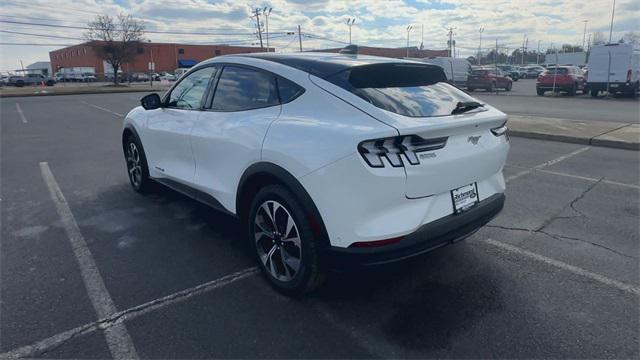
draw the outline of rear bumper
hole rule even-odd
[[[634,90],[638,90],[636,87],[636,83],[630,82],[613,82],[609,84],[609,88],[610,92],[629,92]],[[590,90],[607,91],[607,83],[599,83],[593,82],[595,83],[587,83],[586,87],[587,86]]]
[[[505,197],[503,193],[497,193],[481,201],[473,208],[461,214],[449,215],[422,226],[414,232],[405,236],[401,241],[395,244],[373,248],[351,248],[329,247],[324,251],[322,259],[323,267],[335,270],[342,270],[377,265],[399,261],[432,251],[443,246],[465,239],[494,218],[503,208]]]

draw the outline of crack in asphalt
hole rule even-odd
[[[531,229],[519,227],[514,227],[495,225],[485,225],[486,227],[493,228],[497,228],[505,230],[518,231],[522,231],[532,233],[540,233],[558,240],[570,240],[577,241],[592,245],[606,250],[623,257],[633,259],[637,259],[636,257],[622,253],[614,249],[599,243],[586,240],[576,237],[572,237],[553,233],[545,230],[550,225],[554,222],[561,219],[568,219],[584,217],[588,219],[589,217],[581,211],[576,208],[576,204],[581,200],[600,183],[605,179],[602,177],[590,185],[566,206],[561,209],[557,214],[544,221],[541,226],[535,229]],[[566,208],[570,208],[580,215],[568,216],[559,216]]]

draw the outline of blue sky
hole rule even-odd
[[[0,45],[0,72],[19,68],[20,59],[25,65],[40,60],[48,60],[48,52],[64,45],[80,42],[83,34],[83,29],[39,26],[32,23],[83,27],[87,21],[99,14],[128,13],[144,21],[148,30],[212,33],[208,35],[147,34],[148,40],[162,42],[256,44],[255,23],[250,17],[251,8],[269,6],[274,9],[269,19],[271,43],[278,51],[297,50],[297,37],[283,34],[288,31],[295,31],[300,23],[303,32],[314,35],[303,39],[304,50],[343,46],[350,36],[345,21],[349,18],[356,18],[352,34],[353,42],[362,45],[397,47],[406,46],[407,26],[414,25],[410,35],[410,45],[418,46],[423,40],[425,48],[446,49],[447,29],[453,27],[459,55],[464,57],[477,53],[480,27],[484,27],[483,44],[495,46],[496,38],[501,49],[509,52],[521,45],[525,34],[529,40],[529,48],[536,48],[539,40],[541,49],[564,43],[582,44],[584,20],[588,20],[587,33],[599,31],[608,36],[612,0],[533,0],[353,0],[349,1],[327,0],[278,0],[241,2],[236,0],[173,0],[169,2],[153,0],[2,0],[0,15],[2,43],[23,43],[32,45]],[[627,31],[639,31],[640,0],[617,0],[613,39],[618,39]],[[14,32],[60,37],[50,37],[18,34]],[[23,22],[32,24],[13,24],[5,21]]]

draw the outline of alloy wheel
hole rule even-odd
[[[256,213],[254,221],[254,237],[259,258],[264,268],[273,278],[285,282],[290,281],[300,272],[302,257],[302,249],[300,235],[298,228],[293,218],[287,209],[277,201],[269,200],[261,204]]]
[[[131,183],[137,188],[141,186],[142,182],[142,167],[139,150],[134,142],[130,142],[127,147],[127,167]]]

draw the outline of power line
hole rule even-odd
[[[145,30],[144,33],[159,34],[184,35],[218,36],[251,36],[254,34],[248,33],[231,33],[233,32],[225,33],[194,32],[159,31]],[[37,26],[59,28],[72,29],[91,30],[87,27],[54,24],[34,23],[30,23],[18,21],[0,20],[0,23],[16,24],[21,25]],[[114,31],[120,32],[124,30],[116,29]]]
[[[28,33],[20,32],[5,30],[0,30],[0,32],[5,33],[15,34],[29,36],[43,37],[50,38],[68,39],[77,40],[84,40],[86,39],[80,38],[63,36],[51,35],[40,34]]]

